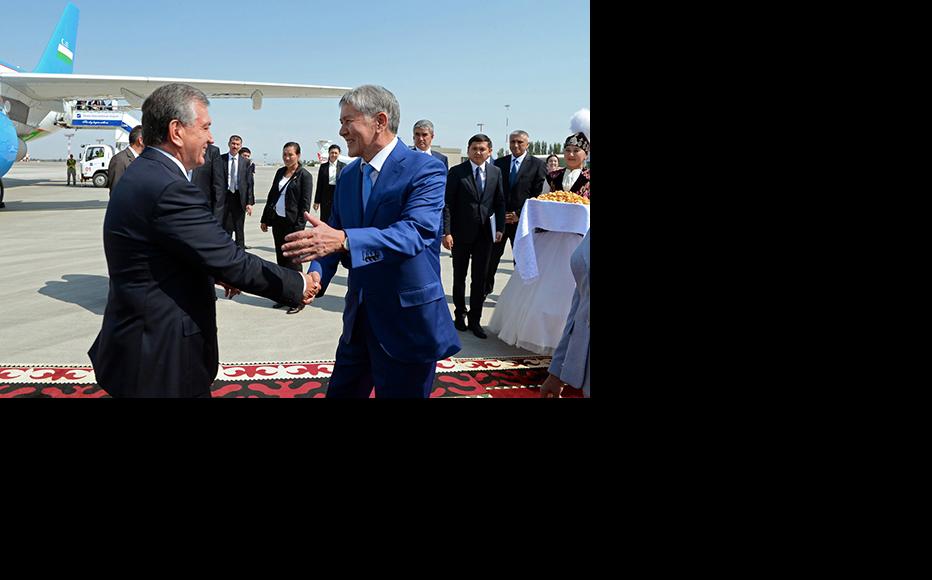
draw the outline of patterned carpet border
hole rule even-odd
[[[542,356],[514,356],[497,358],[450,358],[438,362],[432,398],[517,398],[538,397],[538,386],[546,377],[551,358]],[[214,398],[324,398],[333,366],[333,360],[269,362],[242,362],[222,363],[212,389]],[[79,398],[95,398],[108,396],[97,386],[93,368],[89,365],[43,365],[0,365],[0,398],[26,397]],[[578,391],[567,389],[563,394],[571,399],[582,395]]]

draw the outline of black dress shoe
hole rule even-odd
[[[295,314],[303,310],[304,309],[304,305],[302,303],[302,305],[291,307],[287,310],[286,314]]]
[[[468,328],[465,321],[465,316],[456,316],[454,320],[454,326],[457,330],[462,331],[466,331]]]
[[[486,339],[487,335],[480,325],[476,324],[474,325],[470,325],[469,328],[475,336],[481,339]]]
[[[271,307],[276,309],[284,307],[285,305],[281,303],[276,303]]]

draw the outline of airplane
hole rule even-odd
[[[27,156],[29,141],[51,134],[63,128],[83,128],[77,117],[87,117],[84,113],[97,103],[108,102],[111,111],[117,102],[116,110],[139,109],[147,96],[162,85],[179,82],[199,88],[210,99],[251,98],[253,110],[260,110],[264,98],[340,98],[352,88],[346,87],[237,81],[119,76],[77,75],[72,73],[75,57],[79,9],[70,1],[66,6],[38,64],[31,73],[0,60],[0,191],[2,191],[2,178],[16,162]],[[118,127],[122,124],[117,114],[112,122]],[[0,209],[4,205],[0,196]]]

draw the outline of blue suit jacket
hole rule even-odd
[[[351,338],[361,290],[372,332],[390,357],[405,362],[428,362],[440,360],[458,352],[461,347],[447,304],[440,274],[440,250],[446,174],[443,164],[433,157],[411,150],[399,140],[383,165],[363,213],[361,159],[354,160],[339,174],[329,226],[346,231],[351,252],[338,252],[310,264],[309,271],[321,272],[322,292],[326,290],[339,264],[343,263],[349,272],[341,340],[348,343]]]

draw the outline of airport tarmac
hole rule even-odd
[[[102,225],[109,197],[108,190],[90,185],[67,186],[65,162],[31,162],[15,164],[4,178],[6,209],[0,209],[0,365],[82,365],[91,363],[86,353],[101,327],[109,283],[102,243]],[[253,295],[242,294],[229,301],[220,295],[217,306],[220,361],[224,363],[333,360],[341,333],[347,271],[340,267],[326,294],[296,315],[287,315],[284,309],[272,309],[273,301]],[[275,258],[271,231],[264,233],[259,229],[259,220],[276,167],[258,166],[256,172],[256,207],[245,223],[246,241],[250,253],[274,262]],[[530,355],[530,351],[507,345],[489,332],[488,339],[479,339],[470,332],[458,332],[463,348],[453,357],[490,357]],[[509,243],[497,274],[495,291],[486,301],[481,323],[486,328],[494,311],[495,301],[514,270]],[[449,251],[441,249],[441,274],[452,319],[452,263]],[[317,168],[309,168],[316,182]]]

